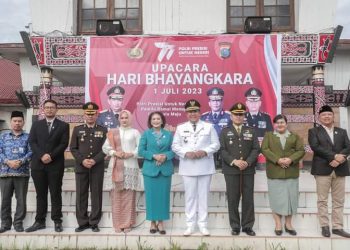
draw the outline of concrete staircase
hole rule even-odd
[[[47,229],[31,233],[18,233],[10,231],[0,235],[0,248],[35,249],[40,248],[57,249],[68,248],[130,249],[174,249],[178,246],[182,249],[197,249],[200,245],[205,246],[209,249],[322,249],[350,249],[350,240],[336,236],[325,238],[321,236],[317,215],[315,185],[314,178],[307,172],[302,173],[300,179],[300,189],[298,214],[293,218],[293,224],[299,234],[296,238],[285,233],[277,238],[274,233],[274,224],[269,206],[265,171],[258,171],[255,178],[255,204],[256,220],[254,228],[257,232],[257,237],[248,237],[243,233],[237,237],[231,236],[228,218],[224,176],[220,173],[215,174],[212,181],[209,203],[209,226],[211,237],[204,237],[197,233],[190,237],[182,237],[185,222],[184,205],[184,194],[181,176],[174,174],[172,181],[171,204],[171,219],[165,223],[167,235],[150,235],[149,230],[150,223],[145,220],[145,208],[142,178],[140,174],[140,188],[137,195],[137,224],[134,230],[126,234],[122,233],[116,234],[112,227],[111,211],[109,191],[105,190],[103,194],[103,215],[100,224],[101,232],[95,234],[89,230],[75,234],[74,229],[77,225],[75,214],[75,186],[74,173],[66,173],[64,178],[63,193],[63,221],[64,231],[56,234],[53,229],[53,223],[50,219],[50,213],[48,213],[46,225]],[[27,199],[28,211],[23,226],[28,227],[34,222],[36,205],[34,185],[30,183]],[[350,229],[350,177],[347,182],[344,217],[344,229]],[[15,208],[15,200],[13,200],[13,208]],[[105,181],[109,180],[108,174]]]

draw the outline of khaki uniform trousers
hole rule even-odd
[[[315,175],[316,184],[318,201],[317,200],[318,214],[319,222],[321,227],[329,226],[328,209],[328,200],[329,192],[331,189],[332,205],[332,229],[343,229],[343,212],[345,197],[345,176],[336,176],[334,171],[329,175],[325,176]]]

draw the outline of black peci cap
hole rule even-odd
[[[320,114],[324,112],[332,112],[333,114],[333,112],[332,108],[328,105],[325,105],[321,107],[319,111],[319,115]]]
[[[19,111],[12,111],[11,115],[11,119],[15,117],[19,117],[24,118],[23,112]]]

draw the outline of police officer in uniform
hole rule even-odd
[[[230,112],[224,111],[223,108],[223,104],[224,90],[215,86],[207,91],[207,95],[209,99],[209,106],[211,109],[211,111],[203,113],[201,116],[201,120],[211,123],[214,127],[216,131],[218,136],[220,135],[222,129],[231,125],[232,125],[231,117],[230,116]],[[220,154],[219,152],[218,152],[214,154],[214,156],[215,164],[216,168],[222,168],[222,164]]]
[[[124,97],[125,92],[124,88],[123,88],[119,86],[114,86],[107,91],[108,101],[110,108],[105,110],[101,111],[99,115],[96,123],[109,129],[119,127],[119,113],[122,109],[122,105]]]
[[[246,108],[243,103],[236,103],[230,108],[233,125],[231,127],[225,128],[221,132],[220,137],[221,153],[223,161],[223,172],[225,179],[228,204],[229,219],[232,235],[239,235],[242,227],[242,231],[251,236],[255,236],[255,232],[252,230],[255,221],[254,210],[254,182],[255,166],[260,149],[256,131],[252,128],[243,125]],[[242,198],[242,216],[241,221],[238,209],[241,196]]]
[[[217,87],[213,87],[215,88],[212,88],[207,91],[207,95],[209,99],[209,106],[211,109],[211,111],[203,113],[201,117],[201,120],[206,121],[213,124],[215,129],[217,132],[218,136],[219,136],[222,129],[231,125],[232,123],[231,119],[230,114],[229,112],[223,110],[223,101],[224,93],[223,89]]]
[[[76,161],[75,175],[76,181],[76,215],[79,227],[75,229],[76,232],[80,232],[91,227],[93,232],[99,232],[98,224],[100,220],[102,212],[102,195],[104,172],[104,159],[105,155],[102,151],[102,146],[106,138],[107,128],[96,124],[96,121],[98,113],[98,105],[91,102],[89,102],[83,105],[85,123],[74,128],[71,140],[70,149]],[[91,194],[91,211],[88,217],[88,201],[89,187]]]
[[[249,88],[245,93],[246,101],[246,105],[248,109],[248,111],[250,111],[245,114],[245,120],[244,122],[246,126],[249,126],[255,128],[257,132],[257,136],[263,138],[266,131],[272,131],[273,129],[271,118],[268,113],[262,112],[260,110],[261,104],[261,100],[262,92],[257,88]]]

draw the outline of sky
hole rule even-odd
[[[27,30],[24,28],[31,22],[29,0],[0,0],[0,43],[11,43],[22,42],[19,31]],[[344,39],[350,39],[350,20],[349,16],[350,8],[350,0],[337,0],[337,14],[335,15],[334,26],[335,27],[339,24],[343,25],[344,27],[341,38]]]
[[[21,43],[23,42],[19,33],[21,31],[26,31],[25,27],[31,22],[30,13],[29,0],[0,0],[0,43]]]

